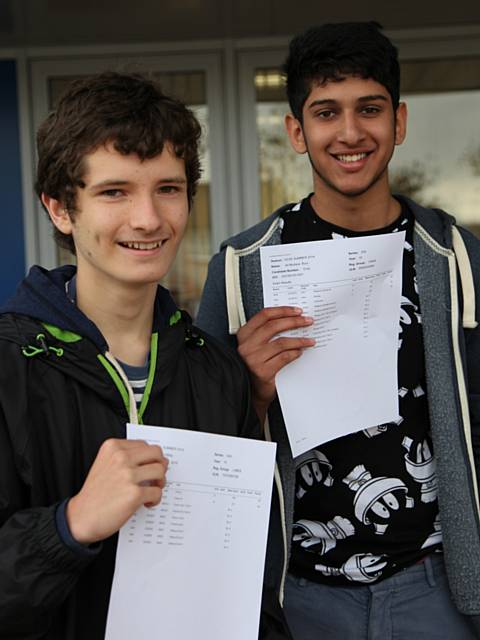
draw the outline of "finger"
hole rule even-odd
[[[157,445],[150,445],[146,443],[143,443],[144,446],[136,447],[117,448],[112,454],[112,460],[120,467],[125,466],[134,468],[133,467],[157,462],[165,465],[167,464],[166,459],[161,448]]]
[[[146,464],[158,461],[165,465],[168,469],[169,460],[165,455],[160,445],[154,445],[142,440],[138,440],[136,441],[128,441],[133,443],[137,442],[144,446],[136,447],[132,446],[124,449],[128,452],[131,452],[131,459],[133,464]]]
[[[257,329],[254,333],[248,334],[237,334],[237,339],[239,347],[248,350],[254,349],[258,346],[267,344],[281,334],[297,329],[301,329],[313,324],[313,318],[306,316],[293,316],[295,317],[277,319],[263,325]]]
[[[303,353],[303,349],[299,349],[295,350],[283,351],[260,366],[259,365],[254,372],[252,368],[252,374],[262,381],[273,380],[279,371],[288,364],[299,358]]]
[[[162,488],[155,485],[151,485],[143,488],[142,495],[142,500],[138,505],[143,504],[144,506],[149,508],[155,506],[159,504],[161,500],[163,492]]]
[[[150,446],[145,440],[129,440],[125,439],[109,438],[102,443],[99,451],[102,455],[107,457],[115,455],[118,452],[130,452],[136,449],[145,449]]]
[[[279,318],[286,317],[293,317],[300,316],[304,312],[300,307],[284,306],[280,306],[278,307],[266,307],[250,318],[248,322],[239,330],[239,333],[244,333],[247,337],[255,332],[266,323]]]
[[[313,346],[316,344],[316,340],[314,338],[294,337],[281,337],[273,340],[269,343],[269,347],[273,350],[274,354],[277,354],[285,351],[296,350],[302,350]]]
[[[159,463],[148,464],[139,466],[132,472],[132,481],[136,484],[145,485],[154,483],[156,484],[165,478],[166,470],[164,465]]]
[[[316,341],[311,338],[294,338],[282,337],[271,341],[265,345],[260,345],[253,349],[248,353],[246,349],[239,349],[239,353],[248,365],[250,369],[260,366],[284,352],[297,351],[301,354],[303,350],[311,347],[315,345]]]

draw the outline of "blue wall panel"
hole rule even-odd
[[[0,61],[0,222],[0,304],[10,295],[14,292],[16,285],[23,276],[25,270],[24,237],[22,197],[21,170],[18,109],[16,69],[15,61],[8,60]]]

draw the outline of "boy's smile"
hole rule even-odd
[[[167,143],[160,155],[142,161],[136,154],[122,155],[111,144],[99,148],[85,157],[84,187],[77,190],[76,211],[73,217],[67,213],[55,221],[63,233],[71,233],[75,242],[78,270],[78,279],[84,287],[94,286],[121,285],[125,287],[156,284],[168,271],[174,259],[188,219],[187,183],[184,162],[174,154]]]
[[[405,104],[401,104],[394,115],[391,98],[385,87],[371,79],[365,79],[355,76],[349,76],[339,81],[329,81],[323,84],[314,84],[303,108],[303,124],[291,116],[287,116],[287,128],[292,145],[298,153],[308,153],[313,170],[315,197],[331,198],[334,193],[349,198],[361,195],[379,183],[380,187],[388,191],[388,176],[387,167],[396,144],[401,144],[405,136],[406,118]]]

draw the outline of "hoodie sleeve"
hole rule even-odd
[[[37,506],[30,481],[31,467],[27,454],[28,440],[25,422],[27,413],[22,393],[25,382],[21,364],[16,366],[3,353],[0,380],[0,616],[0,638],[40,638],[48,630],[53,615],[75,586],[78,576],[91,561],[90,557],[75,553],[64,544],[58,534],[55,515],[58,504]]]

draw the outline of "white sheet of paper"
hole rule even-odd
[[[291,305],[301,307],[304,313],[314,318],[312,327],[285,334],[316,338],[316,346],[305,350],[300,358],[283,368],[277,376],[276,386],[286,425],[293,456],[297,456],[324,442],[364,429],[399,419],[397,362],[403,251],[405,239],[405,231],[372,236],[287,244],[261,248],[262,275],[265,306]]]
[[[274,443],[169,428],[127,424],[127,437],[159,444],[170,461],[167,473],[167,483],[160,506],[149,509],[142,507],[120,530],[105,640],[144,640],[158,638],[225,640],[257,640],[258,634],[262,586],[276,447]]]

